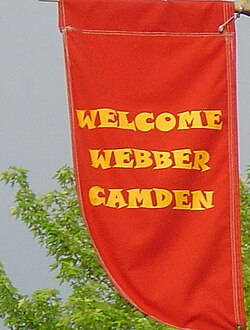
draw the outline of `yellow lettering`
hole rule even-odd
[[[130,155],[132,152],[133,151],[129,148],[125,148],[123,149],[119,149],[113,150],[115,159],[115,165],[112,167],[119,168],[132,168],[134,160],[130,160]]]
[[[213,196],[214,192],[212,191],[205,191],[203,192],[199,190],[197,191],[193,191],[191,192],[192,196],[192,210],[200,210],[209,209],[214,207],[213,202]]]
[[[116,128],[135,131],[138,130],[142,132],[147,132],[156,129],[163,132],[169,132],[175,128],[179,130],[198,129],[196,128],[208,129],[221,130],[223,125],[222,118],[222,114],[221,110],[197,110],[181,112],[177,114],[173,114],[169,112],[164,112],[155,117],[153,112],[142,112],[137,114],[132,121],[127,120],[130,113],[125,111],[119,111],[109,108],[99,108],[101,109],[89,110],[76,110],[76,113],[79,127],[91,129],[98,128]],[[98,117],[97,125],[96,122]],[[177,117],[178,119],[178,125],[177,122]]]
[[[97,149],[89,150],[91,162],[91,165],[95,168],[101,167],[103,170],[111,168],[133,168],[137,169],[142,168],[147,168],[153,166],[153,169],[165,169],[172,167],[177,169],[200,170],[203,172],[209,170],[210,168],[207,163],[210,159],[209,153],[205,150],[200,150],[182,149],[169,152],[165,151],[152,151],[127,148],[120,149],[109,149],[101,150]]]
[[[210,168],[206,163],[210,160],[210,156],[208,152],[204,150],[196,150],[198,151],[193,151],[194,153],[194,160],[193,169],[197,170],[201,170],[203,172],[209,170]]]
[[[156,208],[164,208],[168,206],[169,206],[172,201],[172,195],[170,191],[163,189],[154,188],[153,190],[154,190],[156,198]]]
[[[172,161],[170,158],[170,152],[164,152],[156,151],[152,151],[153,155],[154,155],[155,165],[154,169],[163,169],[167,168],[171,166],[173,162]]]
[[[146,132],[151,130],[154,129],[154,114],[152,113],[144,112],[139,114],[135,117],[135,121],[137,129],[141,131]],[[152,121],[149,121],[150,120]]]
[[[144,168],[149,167],[151,166],[153,162],[151,158],[150,159],[151,154],[150,152],[146,150],[132,149],[134,153],[135,160],[136,166],[133,168]]]
[[[175,205],[174,209],[181,209],[190,210],[191,208],[191,203],[189,201],[190,191],[188,190],[173,190],[173,191],[175,198]]]
[[[207,126],[204,126],[209,129],[220,130],[222,129],[222,122],[221,118],[222,114],[220,110],[204,110],[204,111],[206,118],[207,122]]]
[[[199,128],[204,128],[201,118],[201,112],[203,111],[186,111],[188,112],[183,112],[178,114],[179,118],[179,122],[178,129],[182,129]]]
[[[104,195],[105,191],[104,192],[104,188],[98,186],[94,186],[89,189],[89,199],[91,203],[93,206],[97,206],[105,204],[105,196],[100,196],[100,194]]]
[[[107,108],[97,110],[99,111],[100,125],[97,127],[102,127],[113,128],[118,126],[118,122],[116,119],[116,114],[117,116],[116,110],[111,109]]]
[[[84,128],[87,124],[88,129],[92,129],[96,128],[95,122],[97,113],[98,110],[90,110],[89,113],[91,114],[87,115],[89,114],[86,115],[86,110],[76,110],[77,117],[78,121],[78,124],[80,128]]]
[[[112,154],[112,150],[103,150],[103,154],[99,154],[101,150],[89,150],[91,160],[92,164],[91,165],[95,168],[101,167],[103,169],[107,169],[111,167],[110,164]]]
[[[153,208],[152,200],[151,195],[151,189],[130,189],[132,190],[128,190],[128,208],[140,208],[138,207],[145,208]]]
[[[126,203],[122,194],[123,189],[109,189],[109,194],[106,205],[107,207],[116,208],[122,208],[128,205]]]
[[[117,112],[118,116],[118,120],[119,124],[118,128],[123,129],[132,130],[136,131],[136,129],[134,121],[130,122],[128,122],[127,116],[129,113],[130,112],[118,111]]]
[[[177,168],[190,169],[192,168],[192,164],[190,161],[190,157],[191,153],[192,153],[190,149],[180,149],[182,150],[177,150],[173,151],[174,156],[175,164],[173,167],[173,168]]]
[[[119,189],[108,189],[107,196],[105,193],[105,189],[98,186],[94,186],[89,189],[89,200],[92,206],[99,206],[103,205],[107,207],[120,209],[126,207],[131,209],[146,208],[150,209],[155,208],[167,208],[174,200],[173,210],[182,210],[201,211],[213,208],[213,199],[214,191],[203,191],[199,190],[195,191],[185,190],[169,190],[157,188],[149,189],[139,189],[139,188],[127,190]]]
[[[167,113],[163,113],[157,116],[156,121],[156,126],[158,130],[166,132],[171,130],[175,127],[176,123],[176,120],[174,115],[166,112]]]

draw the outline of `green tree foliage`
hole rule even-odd
[[[113,288],[100,266],[92,246],[85,226],[80,215],[79,207],[77,202],[72,169],[66,166],[57,171],[55,177],[60,188],[38,196],[32,191],[28,182],[27,171],[21,168],[11,167],[0,175],[0,180],[12,186],[16,186],[15,204],[11,211],[15,217],[26,224],[28,228],[38,240],[40,244],[46,247],[48,254],[54,257],[54,262],[50,267],[56,271],[56,277],[60,283],[65,282],[71,287],[72,292],[66,300],[62,302],[58,290],[52,289],[43,289],[33,292],[30,296],[21,294],[12,284],[5,272],[2,264],[0,264],[0,316],[3,320],[6,327],[15,330],[33,330],[37,329],[51,330],[58,329],[62,330],[77,329],[99,330],[103,329],[112,330],[127,330],[172,329],[157,322],[141,313],[124,300]],[[247,178],[241,181],[241,189],[243,230],[243,250],[245,283],[247,314],[250,315],[250,168],[248,168]]]
[[[65,166],[56,173],[55,178],[58,182],[59,188],[37,197],[28,184],[27,171],[21,168],[11,167],[0,175],[0,180],[17,188],[15,199],[15,205],[11,210],[12,215],[27,225],[28,228],[38,240],[40,244],[46,247],[48,254],[54,257],[54,263],[49,267],[56,272],[56,277],[61,283],[66,282],[71,287],[72,291],[66,301],[62,301],[58,291],[54,289],[44,289],[33,292],[31,296],[20,294],[7,277],[2,264],[0,266],[0,316],[3,320],[6,327],[15,330],[31,330],[35,329],[44,330],[64,329],[91,330],[103,329],[114,330],[121,329],[132,330],[167,329],[168,327],[162,325],[141,313],[124,300],[113,288],[100,266],[85,226],[81,218],[75,190],[73,172],[71,168]]]
[[[247,169],[247,174],[246,178],[241,180],[241,208],[242,230],[242,243],[243,265],[244,280],[245,298],[246,312],[248,320],[247,323],[247,329],[250,329],[250,165]]]

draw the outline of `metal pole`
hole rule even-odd
[[[239,12],[246,15],[250,16],[250,0],[240,0],[236,2],[235,3],[235,11],[239,13]]]
[[[60,1],[58,0],[38,0],[41,2],[46,2],[57,3]]]

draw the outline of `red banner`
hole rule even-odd
[[[240,245],[239,196],[238,187],[235,76],[235,34],[233,21],[226,24],[223,33],[217,29],[234,14],[234,2],[210,1],[108,0],[60,0],[60,26],[64,39],[70,106],[74,163],[80,204],[93,241],[103,265],[117,289],[133,304],[145,313],[167,324],[181,328],[204,330],[222,330],[245,329],[245,323],[242,292]]]

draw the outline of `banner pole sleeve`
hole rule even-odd
[[[250,16],[250,0],[241,0],[237,2],[235,2],[235,12],[238,13],[244,14]],[[59,0],[37,0],[40,2],[54,3],[58,3],[61,1]]]

